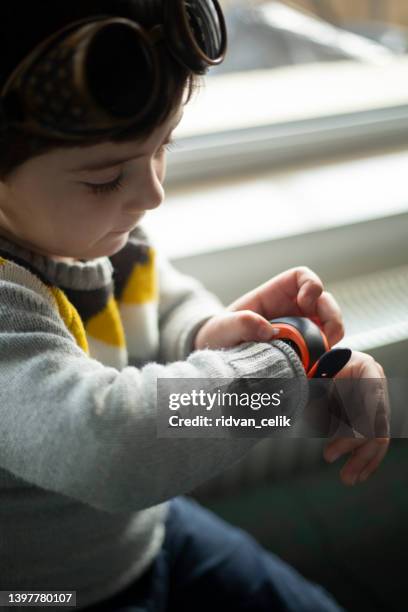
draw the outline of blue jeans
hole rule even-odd
[[[180,496],[171,500],[166,526],[166,536],[161,549],[153,564],[144,575],[120,593],[103,602],[87,608],[107,612],[222,612],[229,610],[236,612],[345,612],[323,588],[306,580],[295,570],[271,553],[261,547],[259,543],[246,532],[229,524],[191,498]]]

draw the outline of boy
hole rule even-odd
[[[240,530],[234,529],[182,495],[244,456],[257,440],[159,439],[156,434],[156,384],[158,378],[298,377],[302,385],[301,408],[307,401],[306,375],[299,358],[287,344],[273,340],[273,329],[266,319],[292,313],[316,318],[334,345],[344,334],[339,309],[316,275],[305,267],[286,271],[225,308],[196,281],[177,272],[154,248],[139,224],[147,210],[160,206],[164,196],[165,148],[181,116],[183,92],[206,67],[222,59],[224,35],[222,15],[216,2],[85,0],[60,4],[30,1],[5,9],[0,19],[4,49],[1,71],[3,128],[0,149],[0,328],[1,494],[1,589],[9,591],[76,591],[78,609],[104,610],[219,610],[340,610],[322,589],[307,582]],[[375,471],[385,454],[388,440],[337,439],[325,448],[328,461],[350,451],[353,455],[341,473],[347,485]],[[383,378],[382,368],[367,356],[356,352],[342,376]]]

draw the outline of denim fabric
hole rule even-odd
[[[246,532],[224,521],[189,497],[179,496],[171,500],[166,525],[166,536],[160,552],[152,565],[144,575],[116,596],[85,609],[109,612],[223,612],[230,610],[238,612],[345,612],[323,588],[303,578],[299,573],[270,552],[262,548],[258,542]]]

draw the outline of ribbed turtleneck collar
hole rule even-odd
[[[103,287],[107,285],[111,282],[113,271],[113,267],[109,257],[105,256],[84,261],[77,261],[69,262],[53,260],[50,257],[39,254],[25,247],[19,245],[7,238],[0,236],[0,254],[4,253],[5,258],[8,252],[15,261],[21,260],[21,265],[28,264],[29,268],[37,270],[41,276],[45,277],[51,285],[64,287],[74,289],[95,289]]]

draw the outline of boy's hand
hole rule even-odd
[[[389,436],[389,427],[390,409],[386,379],[382,367],[369,355],[354,351],[347,365],[340,371],[335,380],[350,378],[361,379],[364,386],[364,379],[371,379],[363,390],[374,392],[374,396],[367,393],[361,395],[363,412],[365,422],[371,421],[373,431],[385,431],[385,436]],[[352,485],[366,480],[372,473],[376,471],[386,454],[390,443],[390,437],[355,438],[337,437],[327,443],[324,450],[324,458],[331,463],[343,455],[350,453],[350,457],[341,470],[340,475],[342,482],[347,485]],[[378,379],[379,385],[375,387],[373,379]],[[351,413],[349,418],[353,423],[353,417]],[[355,406],[355,401],[349,403]],[[347,410],[347,398],[345,404]]]
[[[246,294],[227,307],[225,312],[210,319],[201,327],[195,339],[194,346],[195,350],[207,348],[214,349],[231,347],[246,341],[272,341],[276,332],[268,320],[282,316],[303,316],[311,319],[320,326],[327,337],[330,347],[340,341],[344,334],[344,328],[340,308],[332,295],[324,290],[322,282],[314,272],[306,267],[295,267],[280,274]]]

